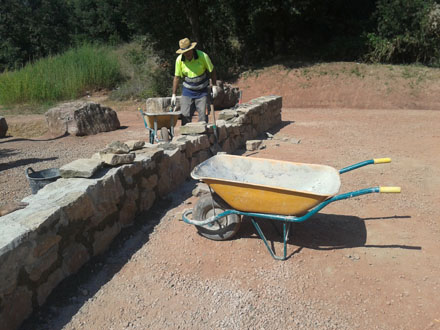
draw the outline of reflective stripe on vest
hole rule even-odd
[[[197,91],[205,89],[209,84],[209,78],[205,71],[202,75],[193,78],[185,77],[183,84],[185,88]]]

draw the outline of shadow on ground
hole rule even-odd
[[[396,244],[374,245],[366,244],[367,240],[367,230],[365,225],[365,221],[372,220],[381,220],[401,218],[409,218],[409,216],[401,216],[382,218],[373,218],[361,219],[360,217],[318,213],[317,215],[301,223],[292,223],[290,230],[290,235],[287,244],[288,253],[287,258],[289,258],[295,254],[300,253],[303,248],[318,250],[330,250],[360,247],[371,248],[393,248],[417,250],[421,250],[421,246],[412,246]],[[275,242],[283,243],[283,227],[281,222],[273,220],[256,219],[271,247],[279,257],[283,254],[281,248],[275,249]],[[258,235],[256,230],[249,219],[245,219],[242,224],[239,234],[237,238],[243,237],[261,239]]]
[[[12,136],[8,136],[5,140],[1,141],[0,140],[0,144],[3,143],[19,142],[23,141],[32,142],[45,142],[52,141],[60,139],[69,135],[70,134],[66,133],[65,134],[55,137],[47,139],[39,139],[21,138],[19,137],[15,138]]]
[[[46,158],[27,158],[5,163],[0,163],[0,171],[2,171],[10,169],[17,167],[33,164],[40,163],[38,162],[50,161],[58,159],[58,157],[50,157]]]
[[[131,258],[149,239],[155,228],[168,212],[181,204],[192,195],[196,182],[188,180],[175,191],[163,199],[156,201],[154,206],[146,212],[136,217],[134,226],[123,229],[104,254],[93,258],[82,267],[78,273],[63,280],[51,294],[44,305],[37,309],[33,313],[21,326],[19,330],[40,330],[47,329],[54,330],[63,328],[81,308],[87,300],[99,291]]]

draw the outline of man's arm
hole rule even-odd
[[[216,86],[217,77],[216,76],[216,72],[214,68],[213,69],[211,72],[211,78],[212,86]]]
[[[178,76],[174,76],[173,82],[172,93],[172,94],[176,94],[180,80],[180,77]]]

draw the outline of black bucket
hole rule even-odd
[[[25,171],[26,176],[29,182],[32,194],[35,194],[42,188],[46,185],[57,180],[60,176],[60,172],[58,168],[53,168],[40,171],[35,171],[29,166]]]

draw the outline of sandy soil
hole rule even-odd
[[[241,152],[246,156],[331,165],[338,169],[357,162],[377,157],[392,157],[392,163],[368,166],[342,175],[341,193],[376,186],[402,186],[402,194],[371,194],[331,204],[310,220],[293,226],[288,246],[289,260],[282,262],[273,260],[249,221],[245,219],[235,239],[223,242],[210,241],[198,235],[194,227],[179,221],[183,210],[192,207],[197,199],[190,194],[195,182],[190,181],[148,213],[140,216],[135,226],[125,231],[106,254],[90,262],[79,274],[64,281],[41,310],[37,312],[23,325],[23,329],[120,329],[124,328],[153,329],[281,329],[440,329],[440,212],[438,208],[440,200],[440,117],[438,93],[439,81],[427,91],[422,88],[418,97],[410,95],[404,80],[395,80],[388,98],[374,88],[375,84],[366,77],[330,84],[313,76],[310,88],[298,89],[299,80],[293,76],[282,83],[278,72],[241,79],[238,84],[244,91],[244,100],[267,94],[283,95],[283,124],[272,131],[274,139],[265,141],[266,148],[257,152]],[[118,113],[122,124],[130,131],[142,130],[132,110]],[[281,240],[269,224],[263,221],[262,226],[277,252],[281,253]],[[313,94],[315,100],[333,99],[321,107],[311,104]],[[346,89],[357,91],[356,97],[345,94]],[[103,142],[100,137],[88,142]],[[68,143],[76,143],[73,137]]]

